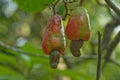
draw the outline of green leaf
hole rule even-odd
[[[26,43],[24,46],[20,47],[23,51],[30,53],[34,53],[32,54],[38,53],[43,54],[42,49],[37,47],[35,47],[31,44],[30,43]]]
[[[66,76],[70,78],[72,80],[94,80],[92,78],[85,74],[78,71],[77,73],[77,71],[66,69],[68,70],[62,70],[56,69],[54,70],[49,67],[45,67],[47,66],[43,67],[46,68],[44,69],[48,71],[47,77],[48,76],[49,77],[50,76],[56,77],[52,75],[55,75]],[[46,78],[48,77],[44,78],[46,80],[48,80]]]
[[[50,4],[54,2],[56,0],[14,0],[18,5],[20,9],[21,9],[27,12],[39,12],[46,8],[48,4]]]
[[[104,72],[101,74],[105,75],[102,77],[106,78],[101,80],[119,80],[120,78],[120,68],[117,66],[111,63],[107,63],[107,64],[102,72]]]

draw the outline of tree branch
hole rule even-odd
[[[109,60],[111,56],[114,49],[120,41],[120,30],[112,42],[110,43],[108,48],[107,51],[105,58],[107,60]]]
[[[98,34],[98,60],[97,67],[97,71],[96,80],[99,80],[100,79],[100,75],[101,65],[101,35],[99,31]]]
[[[56,12],[55,8],[58,3],[60,0],[58,0],[53,4],[52,8],[53,10],[53,14],[56,14]]]
[[[73,66],[87,60],[96,60],[97,59],[97,55],[86,55],[76,58],[74,58],[70,56],[62,56],[67,66],[68,69],[69,67],[69,69],[73,67],[75,67]],[[72,59],[72,60],[71,61],[71,59]]]
[[[110,0],[105,0],[105,1],[108,5],[109,6],[114,10],[117,15],[119,15],[120,18],[120,9]]]
[[[111,35],[115,27],[118,27],[116,26],[120,25],[120,18],[113,18],[112,21],[111,21],[105,26],[103,38],[102,43],[102,49],[106,49],[107,48],[109,43],[111,39],[110,40],[111,36]]]
[[[112,42],[110,43],[108,49],[107,47],[107,52],[105,56],[105,60],[103,64],[102,69],[103,70],[107,63],[107,61],[111,62],[119,66],[120,66],[120,63],[119,63],[112,59],[111,58],[112,53],[114,49],[120,41],[120,30]]]
[[[11,64],[7,62],[0,62],[0,66],[5,66],[21,74],[22,76],[23,72],[21,71],[17,68]]]
[[[101,6],[106,7],[106,8],[108,11],[111,17],[114,18],[113,14],[112,14],[110,9],[108,5],[107,7],[107,5],[100,2],[100,0],[96,0],[97,4]]]
[[[111,59],[110,58],[110,62],[120,67],[120,63],[115,60]]]
[[[47,58],[47,56],[38,55],[40,54],[38,53],[33,53],[35,54],[31,53],[25,52],[18,48],[10,46],[7,45],[2,42],[0,42],[0,47],[3,47],[3,51],[6,52],[6,49],[14,51],[19,53],[22,54],[35,57],[43,58]],[[9,53],[9,52],[8,51],[8,53]]]
[[[11,52],[6,51],[4,48],[0,47],[0,52],[5,54],[6,55],[13,57],[16,57],[16,55]]]
[[[25,52],[18,48],[15,47],[9,46],[3,43],[3,42],[0,42],[0,47],[2,47],[4,52],[3,53],[6,51],[6,49],[8,49],[8,51],[11,50],[15,52],[20,53],[20,54],[28,55],[28,56],[32,56],[32,57],[38,57],[38,58],[48,58],[48,56],[43,56],[38,54],[38,53],[34,53],[34,54],[32,53]],[[87,60],[90,59],[90,60],[93,59],[93,60],[97,58],[96,55],[85,55],[85,56],[81,56],[79,59],[76,60],[76,58],[74,60],[71,61],[71,58],[74,58],[70,56],[60,56],[63,57],[63,59],[65,60],[66,63],[67,64],[68,68],[71,68],[72,65],[70,64],[77,63],[81,61]],[[73,62],[75,60],[76,62]],[[12,54],[11,52],[10,54]],[[9,53],[9,52],[6,52]],[[17,55],[17,54],[16,54]],[[73,63],[72,62],[73,62]],[[3,65],[3,64],[2,65]]]
[[[119,62],[115,60],[110,58],[109,60],[105,60],[102,66],[102,70],[103,70],[107,63],[108,62],[110,62],[120,67],[120,63]]]

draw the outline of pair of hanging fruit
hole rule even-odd
[[[65,33],[66,33],[67,38],[71,40],[70,46],[71,54],[72,52],[73,56],[78,57],[81,55],[80,50],[80,49],[82,46],[85,40],[86,42],[90,37],[90,24],[89,17],[87,11],[84,7],[76,7],[71,13],[71,15],[67,25]]]
[[[64,29],[62,21],[62,18],[58,15],[56,14],[52,16],[49,21],[42,41],[42,48],[44,53],[49,55],[50,63],[50,64],[52,68],[56,68],[58,63],[59,63],[59,60],[60,54],[64,54],[66,43],[66,42],[64,34]]]
[[[58,63],[59,63],[59,60],[60,54],[64,54],[66,43],[65,39],[63,23],[62,24],[62,19],[59,15],[55,14],[56,15],[53,15],[49,21],[49,22],[46,29],[42,42],[42,48],[44,53],[49,55],[50,60],[50,64],[52,68],[56,68]],[[82,46],[85,40],[86,42],[90,37],[90,24],[89,17],[87,13],[87,10],[85,8],[81,7],[78,7],[74,9],[71,13],[70,19],[69,20],[65,31],[67,38],[71,40],[70,46],[71,54],[72,52],[73,56],[78,57],[81,55],[80,50],[80,49]]]

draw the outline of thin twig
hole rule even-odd
[[[120,17],[120,9],[110,0],[105,0],[105,1],[108,5],[109,6],[116,12],[116,15],[117,13]]]
[[[84,0],[80,0],[80,6],[82,6]]]
[[[90,59],[97,59],[97,55],[85,55],[83,56],[79,56],[81,57],[77,58],[78,61]],[[61,56],[66,59],[70,59],[74,57],[68,56]],[[76,58],[75,57],[75,59],[76,59]]]
[[[56,12],[55,8],[58,3],[60,0],[58,0],[53,4],[52,8],[53,10],[53,14],[56,14]]]
[[[65,8],[66,11],[64,16],[63,19],[64,20],[65,20],[68,14],[68,9],[66,0],[63,0],[63,1]]]
[[[97,67],[97,71],[96,80],[99,80],[100,79],[100,75],[101,65],[101,35],[99,31],[98,34],[98,60]]]
[[[84,62],[88,60],[96,60],[97,59],[97,55],[83,55],[85,56],[81,56],[77,58],[73,58],[73,56],[62,56],[66,64],[68,69],[75,67],[73,66],[82,62]],[[72,59],[72,60],[71,61],[71,59]]]

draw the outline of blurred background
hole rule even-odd
[[[41,42],[44,32],[45,28],[47,27],[47,23],[52,14],[52,10],[50,9],[49,4],[54,3],[55,0],[46,0],[42,1],[38,0],[5,0],[0,0],[0,80],[95,80],[96,78],[97,63],[98,45],[98,31],[100,31],[102,39],[102,56],[101,73],[100,80],[120,80],[120,42],[119,44],[120,38],[120,16],[119,16],[108,6],[107,5],[104,0],[84,0],[83,5],[88,11],[89,17],[90,17],[91,27],[91,37],[89,41],[85,42],[81,50],[82,56],[77,58],[72,56],[72,55],[69,49],[69,45],[70,41],[66,38],[67,44],[65,55],[60,57],[60,62],[57,69],[53,69],[50,67],[49,60],[48,56],[43,53],[41,47]],[[65,13],[65,9],[64,4],[62,0],[59,0],[61,1],[57,4],[56,9],[57,13],[63,17]],[[120,1],[118,0],[113,0],[115,1],[110,0],[118,7],[116,8],[120,9]],[[70,9],[78,4],[78,0],[77,2],[69,3],[67,5]],[[64,21],[63,20],[64,26],[66,29],[66,25],[69,18],[69,16],[68,15]],[[68,2],[72,0],[67,0]]]

